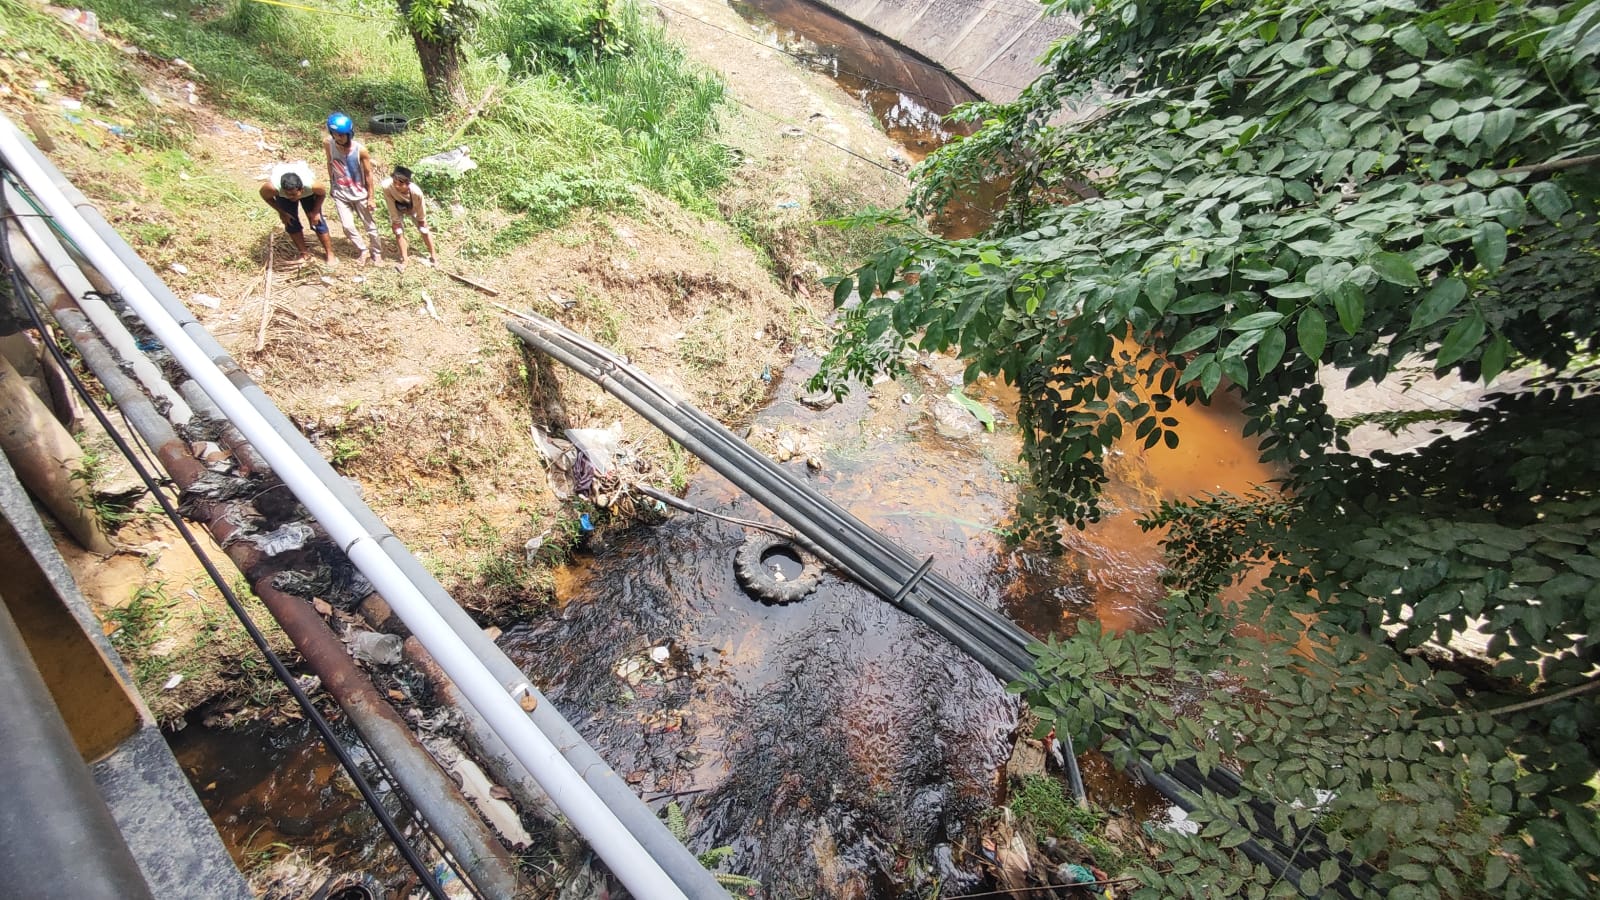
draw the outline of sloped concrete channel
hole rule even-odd
[[[986,100],[1003,103],[1012,100],[1042,71],[1037,61],[1055,40],[1076,30],[1072,20],[1064,16],[1047,16],[1044,5],[1023,0],[816,0],[821,5],[933,61]]]

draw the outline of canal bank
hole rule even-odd
[[[1047,15],[1043,5],[1025,0],[816,0],[821,5],[938,64],[983,99],[993,102],[1009,102],[1043,71],[1038,61],[1054,41],[1076,30],[1066,15]]]

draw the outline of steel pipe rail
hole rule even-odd
[[[112,351],[130,370],[147,392],[166,406],[165,414],[175,425],[182,426],[192,417],[192,410],[174,388],[168,384],[157,366],[139,350],[134,340],[105,302],[91,295],[95,289],[56,239],[47,221],[33,216],[17,215],[15,220],[53,274],[54,278],[75,298],[82,312],[104,337]],[[4,182],[1,186],[6,207],[15,213],[29,206],[11,184]]]
[[[307,603],[271,588],[276,569],[246,542],[236,542],[238,527],[223,504],[211,504],[200,518],[256,592],[374,752],[481,891],[489,897],[513,897],[517,889],[516,865],[449,777],[444,773],[399,716],[355,665],[342,645]],[[207,472],[166,420],[157,413],[154,403],[124,371],[107,344],[42,261],[35,247],[7,226],[6,234],[15,264],[48,307],[83,360],[180,490],[188,490]],[[53,236],[47,232],[33,238],[53,242]]]
[[[117,259],[147,287],[155,300],[233,384],[331,494],[375,536],[382,549],[458,637],[510,693],[532,697],[536,708],[527,714],[617,820],[661,866],[680,889],[695,900],[727,900],[727,892],[621,778],[469,616],[364,501],[354,484],[337,473],[244,371],[80,193],[29,143],[22,147],[39,164]],[[512,776],[507,782],[538,781],[509,749],[505,740],[493,733],[483,715],[465,716],[466,735],[482,753],[493,758],[493,768]],[[245,463],[254,471],[270,471],[270,467],[229,422],[223,436],[247,451]],[[184,398],[203,397],[204,415],[226,422],[226,417],[192,379],[179,386]],[[110,292],[115,288],[87,259],[83,271],[98,288]]]
[[[611,812],[551,742],[530,720],[512,694],[488,670],[380,546],[380,536],[372,533],[334,497],[263,416],[205,354],[182,325],[175,321],[102,237],[92,229],[58,185],[59,178],[9,119],[0,124],[0,154],[94,265],[253,446],[383,596],[468,699],[505,740],[519,761],[528,768],[613,872],[636,896],[667,899],[687,896]]]

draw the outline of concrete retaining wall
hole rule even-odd
[[[1063,16],[1044,17],[1043,7],[1030,0],[816,0],[824,6],[940,64],[984,99],[1001,103],[1013,99],[1043,70],[1037,61],[1055,39],[1074,30],[1073,21]]]

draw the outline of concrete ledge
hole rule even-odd
[[[1072,20],[1062,17],[1043,17],[1043,7],[1025,0],[818,0],[823,6],[943,66],[979,96],[995,103],[1012,101],[1044,68],[1037,62],[1055,40],[1076,30]]]
[[[92,767],[95,782],[153,894],[161,898],[248,900],[252,895],[149,712],[131,689],[125,702],[133,704],[132,731],[119,739]],[[30,639],[30,652],[73,653],[75,659],[50,661],[53,666],[95,668],[127,686],[131,680],[60,555],[32,503],[5,458],[0,455],[0,514],[17,540],[0,563],[15,585],[27,574],[58,601],[63,612],[52,619],[53,625],[82,630],[67,643],[57,635],[36,647]],[[0,709],[0,728],[6,728],[5,716],[13,711]]]

